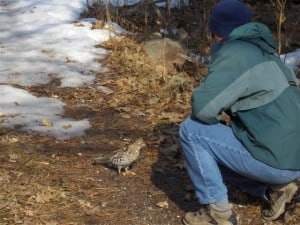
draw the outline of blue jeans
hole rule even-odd
[[[264,197],[268,185],[273,184],[284,184],[300,177],[300,171],[283,170],[274,168],[263,163],[255,159],[251,155],[239,140],[234,135],[231,128],[222,124],[209,125],[187,118],[180,127],[180,139],[186,162],[187,170],[195,187],[196,194],[201,204],[210,204],[224,201],[228,201],[227,188],[222,181],[230,182],[252,195]]]

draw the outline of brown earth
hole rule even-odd
[[[146,56],[141,44],[127,37],[117,40],[112,40],[100,46],[112,51],[108,57],[100,62],[109,69],[106,73],[98,73],[96,82],[92,86],[75,88],[59,88],[59,80],[53,80],[50,84],[27,88],[33,94],[39,96],[56,96],[66,103],[66,116],[78,119],[88,118],[91,125],[85,136],[59,141],[52,138],[0,127],[0,225],[18,224],[33,225],[37,224],[52,225],[174,225],[181,224],[181,218],[186,211],[197,210],[199,206],[189,179],[183,165],[181,151],[178,141],[178,127],[189,108],[189,100],[192,89],[199,83],[199,76],[204,76],[206,69],[205,65],[188,66],[174,74],[174,71],[170,71],[152,63]],[[259,215],[263,202],[230,187],[229,195],[240,218],[241,224],[257,225],[268,224],[273,225],[286,224],[293,225],[300,224],[300,216],[299,207],[292,206],[285,216],[274,222],[264,222]],[[146,139],[147,147],[143,149],[139,160],[133,164],[129,175],[118,175],[117,171],[109,166],[108,159],[115,150],[126,146],[139,137]],[[101,158],[100,163],[93,163],[95,157]],[[180,82],[174,82],[174,76],[180,77]]]

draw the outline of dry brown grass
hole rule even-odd
[[[169,108],[177,109],[178,111],[177,119],[184,109],[190,106],[189,105],[190,95],[196,80],[188,76],[186,72],[176,72],[152,61],[146,54],[143,45],[136,42],[133,39],[126,37],[119,39],[113,39],[103,44],[104,48],[112,50],[111,54],[102,63],[111,68],[115,73],[111,75],[115,78],[107,82],[103,81],[103,84],[107,85],[116,91],[116,98],[111,99],[113,106],[120,106],[120,102],[124,106],[140,107],[140,113],[145,113],[150,120],[160,119],[164,111],[168,111]]]

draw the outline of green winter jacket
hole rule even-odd
[[[300,170],[300,90],[296,85],[296,79],[294,73],[283,64],[275,52],[277,44],[273,38],[268,28],[263,24],[251,22],[234,29],[226,42],[217,44],[214,48],[212,55],[212,60],[209,66],[208,74],[204,82],[194,90],[192,97],[192,117],[200,121],[210,124],[218,123],[221,119],[220,112],[225,111],[231,115],[231,128],[238,139],[243,143],[254,158],[271,166],[279,169]]]

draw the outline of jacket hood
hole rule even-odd
[[[277,43],[275,40],[272,36],[271,32],[268,27],[263,24],[255,22],[251,22],[244,25],[238,27],[231,32],[229,36],[229,40],[240,40],[249,42],[254,44],[258,46],[264,51],[268,53],[276,53]]]

